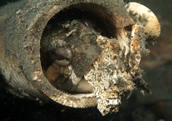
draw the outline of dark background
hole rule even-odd
[[[141,3],[152,9],[152,11],[156,14],[160,21],[162,29],[161,35],[157,42],[155,46],[151,48],[151,54],[148,56],[143,58],[142,62],[142,66],[145,71],[144,77],[148,82],[152,90],[152,94],[150,95],[143,96],[139,93],[135,92],[131,97],[131,98],[126,101],[120,109],[120,112],[116,114],[112,114],[105,117],[102,117],[96,108],[82,109],[73,109],[58,105],[53,103],[47,104],[41,104],[37,102],[26,99],[22,99],[14,96],[10,94],[0,85],[0,121],[39,121],[37,120],[44,121],[172,121],[172,0],[134,0]],[[18,0],[0,0],[0,7],[1,7],[9,3],[17,1]],[[0,75],[0,81],[4,82],[3,81],[3,77],[4,76]]]

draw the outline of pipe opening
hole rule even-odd
[[[84,74],[86,74],[93,63],[100,54],[102,50],[98,46],[96,41],[97,35],[101,35],[110,38],[115,36],[115,27],[110,19],[110,16],[105,12],[105,8],[98,5],[92,4],[86,4],[82,3],[84,4],[79,4],[70,6],[64,9],[51,18],[48,23],[43,33],[41,40],[41,46],[40,50],[41,56],[41,62],[44,73],[46,77],[52,85],[58,89],[68,93],[75,94],[85,94],[92,93],[92,88],[86,80],[84,80]]]

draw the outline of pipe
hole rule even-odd
[[[40,0],[35,1],[31,0],[26,0],[7,5],[0,10],[1,15],[0,20],[0,48],[1,52],[0,67],[0,71],[5,78],[13,93],[22,96],[31,98],[37,100],[52,100],[63,105],[75,108],[85,108],[97,105],[100,112],[104,115],[110,112],[118,111],[118,107],[121,102],[121,98],[128,92],[132,92],[135,88],[134,84],[135,84],[134,80],[142,80],[139,65],[140,64],[141,52],[145,50],[140,48],[140,42],[144,47],[144,42],[147,37],[144,35],[142,40],[138,41],[135,39],[139,36],[133,31],[135,23],[126,11],[122,0],[78,0],[74,1],[48,0],[50,1]],[[110,65],[114,65],[110,71],[116,69],[111,77],[109,73],[105,74],[106,69]],[[99,73],[106,77],[100,76],[103,79],[96,83]],[[64,87],[70,83],[73,88]],[[129,37],[129,33],[133,33],[133,37]],[[125,29],[132,26],[132,29],[127,30]],[[73,30],[71,27],[79,27]],[[82,31],[85,34],[77,34]],[[67,78],[67,83],[59,84],[66,81]],[[114,59],[110,58],[113,54]],[[56,82],[52,82],[55,80],[59,80]],[[105,66],[100,66],[105,63]],[[132,39],[131,43],[128,42]],[[139,30],[137,33],[141,33]],[[103,91],[101,90],[103,86]]]

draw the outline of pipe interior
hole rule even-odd
[[[55,61],[52,56],[52,52],[55,49],[51,49],[50,45],[52,38],[57,39],[57,38],[61,38],[61,40],[65,41],[65,39],[66,38],[62,39],[64,35],[70,33],[61,26],[67,25],[65,26],[70,26],[73,21],[77,22],[80,24],[84,25],[84,27],[88,27],[89,29],[94,31],[103,36],[105,36],[109,38],[115,37],[115,27],[108,17],[109,17],[106,13],[104,8],[98,5],[92,4],[76,4],[78,5],[73,5],[66,8],[61,11],[51,18],[47,24],[45,28],[42,36],[40,45],[41,45],[40,51],[41,55],[41,63],[44,73],[48,80],[53,86],[62,91],[72,94],[88,94],[92,93],[92,89],[90,87],[89,91],[72,91],[67,89],[65,89],[69,87],[65,87],[66,84],[63,86],[59,85],[60,82],[55,82],[55,80],[48,78],[47,74],[47,70],[52,66],[54,61]],[[54,67],[51,71],[52,74],[53,72],[53,76],[51,76],[52,78],[55,74],[55,78],[58,72],[58,68]],[[63,81],[68,82],[68,78],[67,78],[60,74],[60,75],[57,77],[62,79]],[[83,82],[86,86],[82,88],[88,88],[91,86],[87,83]]]

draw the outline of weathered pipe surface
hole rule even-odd
[[[142,78],[142,72],[139,66],[142,53],[147,53],[146,44],[146,39],[150,36],[144,32],[145,28],[138,22],[130,17],[126,9],[122,0],[39,0],[24,0],[14,4],[10,4],[0,9],[0,57],[0,71],[5,78],[7,83],[10,87],[11,92],[17,95],[31,98],[37,100],[52,100],[63,105],[78,108],[84,108],[97,105],[100,112],[104,115],[110,112],[114,112],[118,111],[118,107],[121,102],[121,99],[127,97],[134,89],[139,88],[146,91],[146,83]]]

